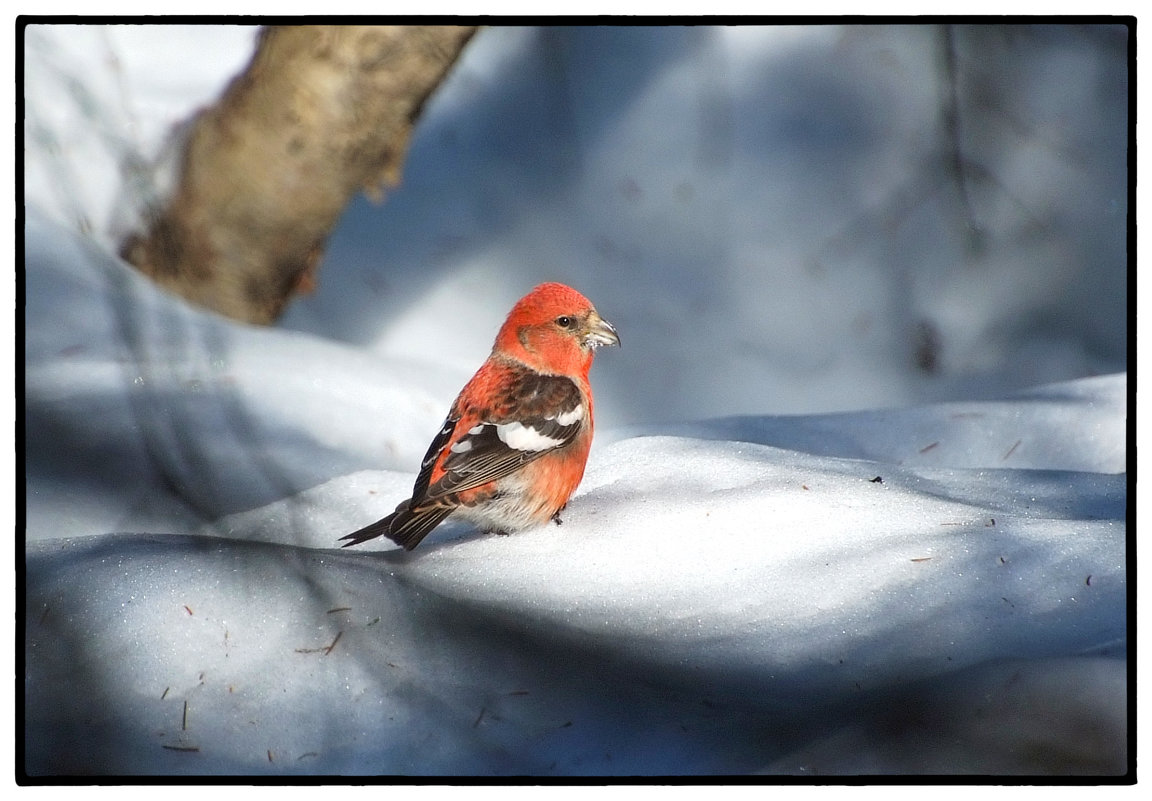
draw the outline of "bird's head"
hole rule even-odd
[[[509,314],[496,339],[495,351],[517,359],[541,372],[552,374],[578,375],[586,373],[592,362],[595,348],[606,345],[620,345],[620,339],[613,325],[601,317],[588,299],[574,289],[559,283],[546,283],[538,286],[518,301]]]

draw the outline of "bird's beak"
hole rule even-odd
[[[583,342],[585,346],[594,349],[601,346],[620,346],[620,340],[617,331],[613,325],[600,317],[597,312],[592,311],[587,321]]]

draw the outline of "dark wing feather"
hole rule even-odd
[[[444,475],[434,484],[426,488],[424,501],[475,488],[507,476],[540,457],[570,444],[586,424],[587,410],[564,424],[559,419],[570,416],[584,402],[579,387],[570,379],[559,376],[546,376],[525,371],[526,375],[520,377],[487,413],[482,416],[483,422],[459,439],[443,463]],[[517,441],[517,436],[509,431],[518,423],[524,428],[519,439],[537,443],[552,441],[542,448],[518,448],[506,442],[505,438]]]
[[[450,414],[444,421],[441,429],[430,445],[421,463],[421,468],[413,488],[412,501],[414,505],[424,500],[427,495],[432,471],[442,451],[452,436],[461,416]]]

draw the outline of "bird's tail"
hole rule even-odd
[[[413,550],[426,535],[430,532],[454,510],[451,506],[430,506],[410,508],[409,501],[405,501],[390,515],[357,531],[340,538],[344,543],[342,547],[349,547],[382,536],[386,536],[406,550]]]
[[[388,535],[391,524],[398,513],[393,514],[375,522],[350,534],[344,536],[339,539],[343,542],[342,548],[360,544],[383,535]]]

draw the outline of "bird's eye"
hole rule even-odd
[[[565,315],[561,315],[555,319],[555,323],[560,327],[566,329],[572,328],[574,324],[573,318]]]

